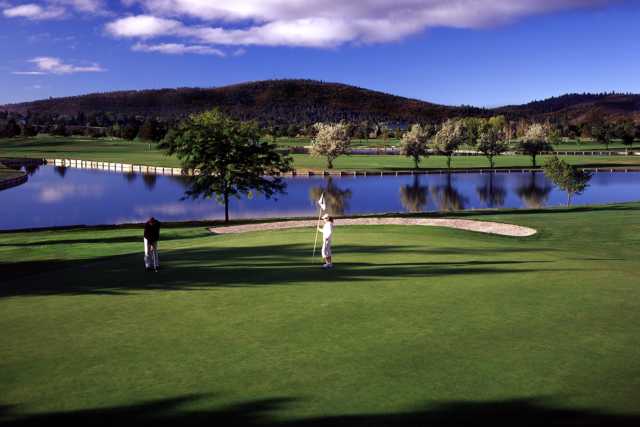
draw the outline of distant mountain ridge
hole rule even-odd
[[[628,94],[570,94],[525,104],[488,109],[466,106],[446,106],[338,83],[329,83],[311,80],[266,80],[213,88],[187,88],[108,92],[42,100],[0,106],[0,110],[24,114],[74,115],[81,113],[107,112],[120,115],[137,115],[170,118],[182,117],[191,113],[217,107],[236,118],[244,120],[255,119],[262,123],[285,124],[306,124],[321,121],[334,121],[345,120],[353,122],[365,121],[399,123],[434,122],[457,116],[488,116],[502,113],[512,119],[523,118],[537,120],[561,118],[566,121],[579,123],[594,117],[631,118],[640,121],[640,95]]]

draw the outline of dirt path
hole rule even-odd
[[[493,222],[459,219],[435,218],[401,218],[371,218],[335,219],[335,226],[352,225],[412,225],[445,227],[498,235],[517,237],[525,237],[535,235],[537,231],[531,228],[509,224]],[[296,221],[290,221],[249,224],[233,226],[211,227],[209,231],[216,234],[242,233],[247,232],[267,230],[275,230],[295,228],[315,227],[317,220],[298,220]]]

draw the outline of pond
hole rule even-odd
[[[313,216],[317,214],[316,200],[324,193],[330,213],[337,215],[408,212],[445,211],[490,208],[535,208],[566,204],[566,194],[553,186],[541,172],[486,174],[473,173],[435,174],[425,175],[287,178],[287,194],[268,200],[258,194],[254,198],[232,199],[230,207],[231,219],[281,217]],[[0,192],[0,230],[85,224],[89,225],[142,222],[152,215],[163,221],[207,220],[224,218],[224,208],[213,200],[181,200],[188,181],[186,177],[147,175],[47,166],[28,168],[29,178],[27,183]],[[573,205],[623,202],[640,200],[640,172],[616,173],[600,172],[594,174],[586,191],[574,199]]]

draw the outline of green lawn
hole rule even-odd
[[[57,158],[65,158],[172,167],[180,167],[179,161],[174,157],[167,156],[156,148],[155,144],[117,140],[51,137],[43,135],[35,138],[0,139],[0,157]],[[414,168],[412,160],[406,157],[389,155],[373,156],[355,155],[339,157],[334,163],[335,170],[406,170]],[[571,163],[583,166],[640,166],[640,156],[576,156],[564,158]],[[323,169],[327,166],[324,158],[312,157],[308,155],[293,155],[295,168],[300,170],[309,169]],[[496,167],[529,167],[531,162],[528,156],[503,156],[496,159]],[[451,166],[458,168],[488,167],[488,161],[483,157],[455,157]],[[446,161],[443,156],[432,156],[420,163],[422,168],[446,168]],[[540,157],[539,165],[545,159]]]
[[[415,168],[412,159],[397,155],[352,155],[350,156],[342,156],[335,160],[333,164],[335,170],[409,170]],[[561,158],[571,164],[584,167],[599,167],[606,166],[613,167],[640,166],[640,156],[569,156]],[[459,156],[452,159],[452,168],[489,168],[488,159],[482,156]],[[296,168],[300,170],[309,169],[326,169],[326,159],[307,155],[292,155]],[[531,167],[531,159],[527,156],[501,156],[495,159],[496,168],[506,168],[510,167],[525,168]],[[419,163],[422,169],[446,169],[446,158],[442,156],[430,156]],[[536,164],[541,165],[548,156],[539,156]]]
[[[308,229],[212,236],[201,227],[163,229],[160,249],[163,268],[159,273],[143,273],[141,230],[129,228],[0,233],[0,422],[19,416],[46,424],[56,412],[62,422],[110,423],[167,421],[172,424],[273,425],[296,419],[306,425],[336,425],[342,415],[347,425],[440,425],[444,419],[462,426],[483,419],[495,425],[523,425],[523,420],[546,426],[562,420],[584,426],[587,418],[603,425],[636,425],[640,419],[640,281],[638,273],[640,242],[640,203],[592,208],[494,213],[479,217],[531,226],[541,231],[532,238],[508,238],[439,228],[388,226],[337,227],[334,239],[335,270],[323,271],[310,259],[314,230]]]
[[[79,137],[57,137],[45,135],[40,135],[34,138],[22,138],[0,139],[0,157],[51,158],[67,158],[74,159],[161,166],[166,167],[179,167],[178,159],[166,155],[157,149],[155,145],[137,141],[98,139]]]

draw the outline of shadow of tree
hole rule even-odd
[[[308,283],[369,282],[373,279],[422,277],[426,279],[444,276],[472,274],[489,274],[494,275],[546,271],[541,269],[539,263],[547,261],[536,261],[527,256],[527,261],[517,261],[501,260],[485,249],[443,248],[428,248],[416,246],[383,246],[345,245],[340,247],[340,254],[350,254],[350,259],[356,254],[365,261],[368,254],[421,255],[467,255],[466,259],[458,261],[377,263],[363,262],[346,262],[338,265],[333,270],[323,270],[310,259],[307,246],[300,244],[287,244],[252,247],[208,247],[160,252],[162,269],[157,273],[146,273],[143,268],[141,253],[104,257],[96,261],[76,260],[58,260],[11,263],[0,263],[0,275],[9,279],[0,288],[0,297],[27,295],[101,294],[114,295],[146,290],[193,290],[229,287],[280,285],[298,285]],[[493,250],[493,254],[535,253],[539,250],[514,247],[504,247]],[[58,269],[57,274],[25,276],[23,272],[43,272]]]
[[[604,426],[619,427],[640,425],[640,414],[623,415],[588,409],[569,408],[556,406],[546,399],[534,398],[480,402],[470,401],[435,402],[410,411],[393,413],[322,416],[307,418],[286,418],[277,414],[301,399],[286,397],[249,401],[206,410],[181,410],[181,406],[198,401],[202,396],[195,395],[147,402],[136,405],[28,415],[22,415],[16,412],[16,407],[0,406],[0,426],[80,425],[103,426],[123,425],[184,426],[263,426],[282,427],[293,426],[312,427],[335,426],[479,426],[483,425],[543,427],[552,426]]]
[[[100,236],[94,238],[84,237],[78,238],[60,239],[56,237],[47,239],[46,237],[39,240],[32,240],[23,243],[19,242],[0,243],[0,247],[24,247],[48,245],[90,244],[103,244],[126,243],[140,243],[142,246],[143,238],[143,232],[141,229],[139,235],[119,236],[104,237]],[[198,238],[211,237],[211,234],[203,232],[201,236],[192,236],[184,237],[177,234],[163,233],[161,236],[161,242],[180,240],[191,240]]]

